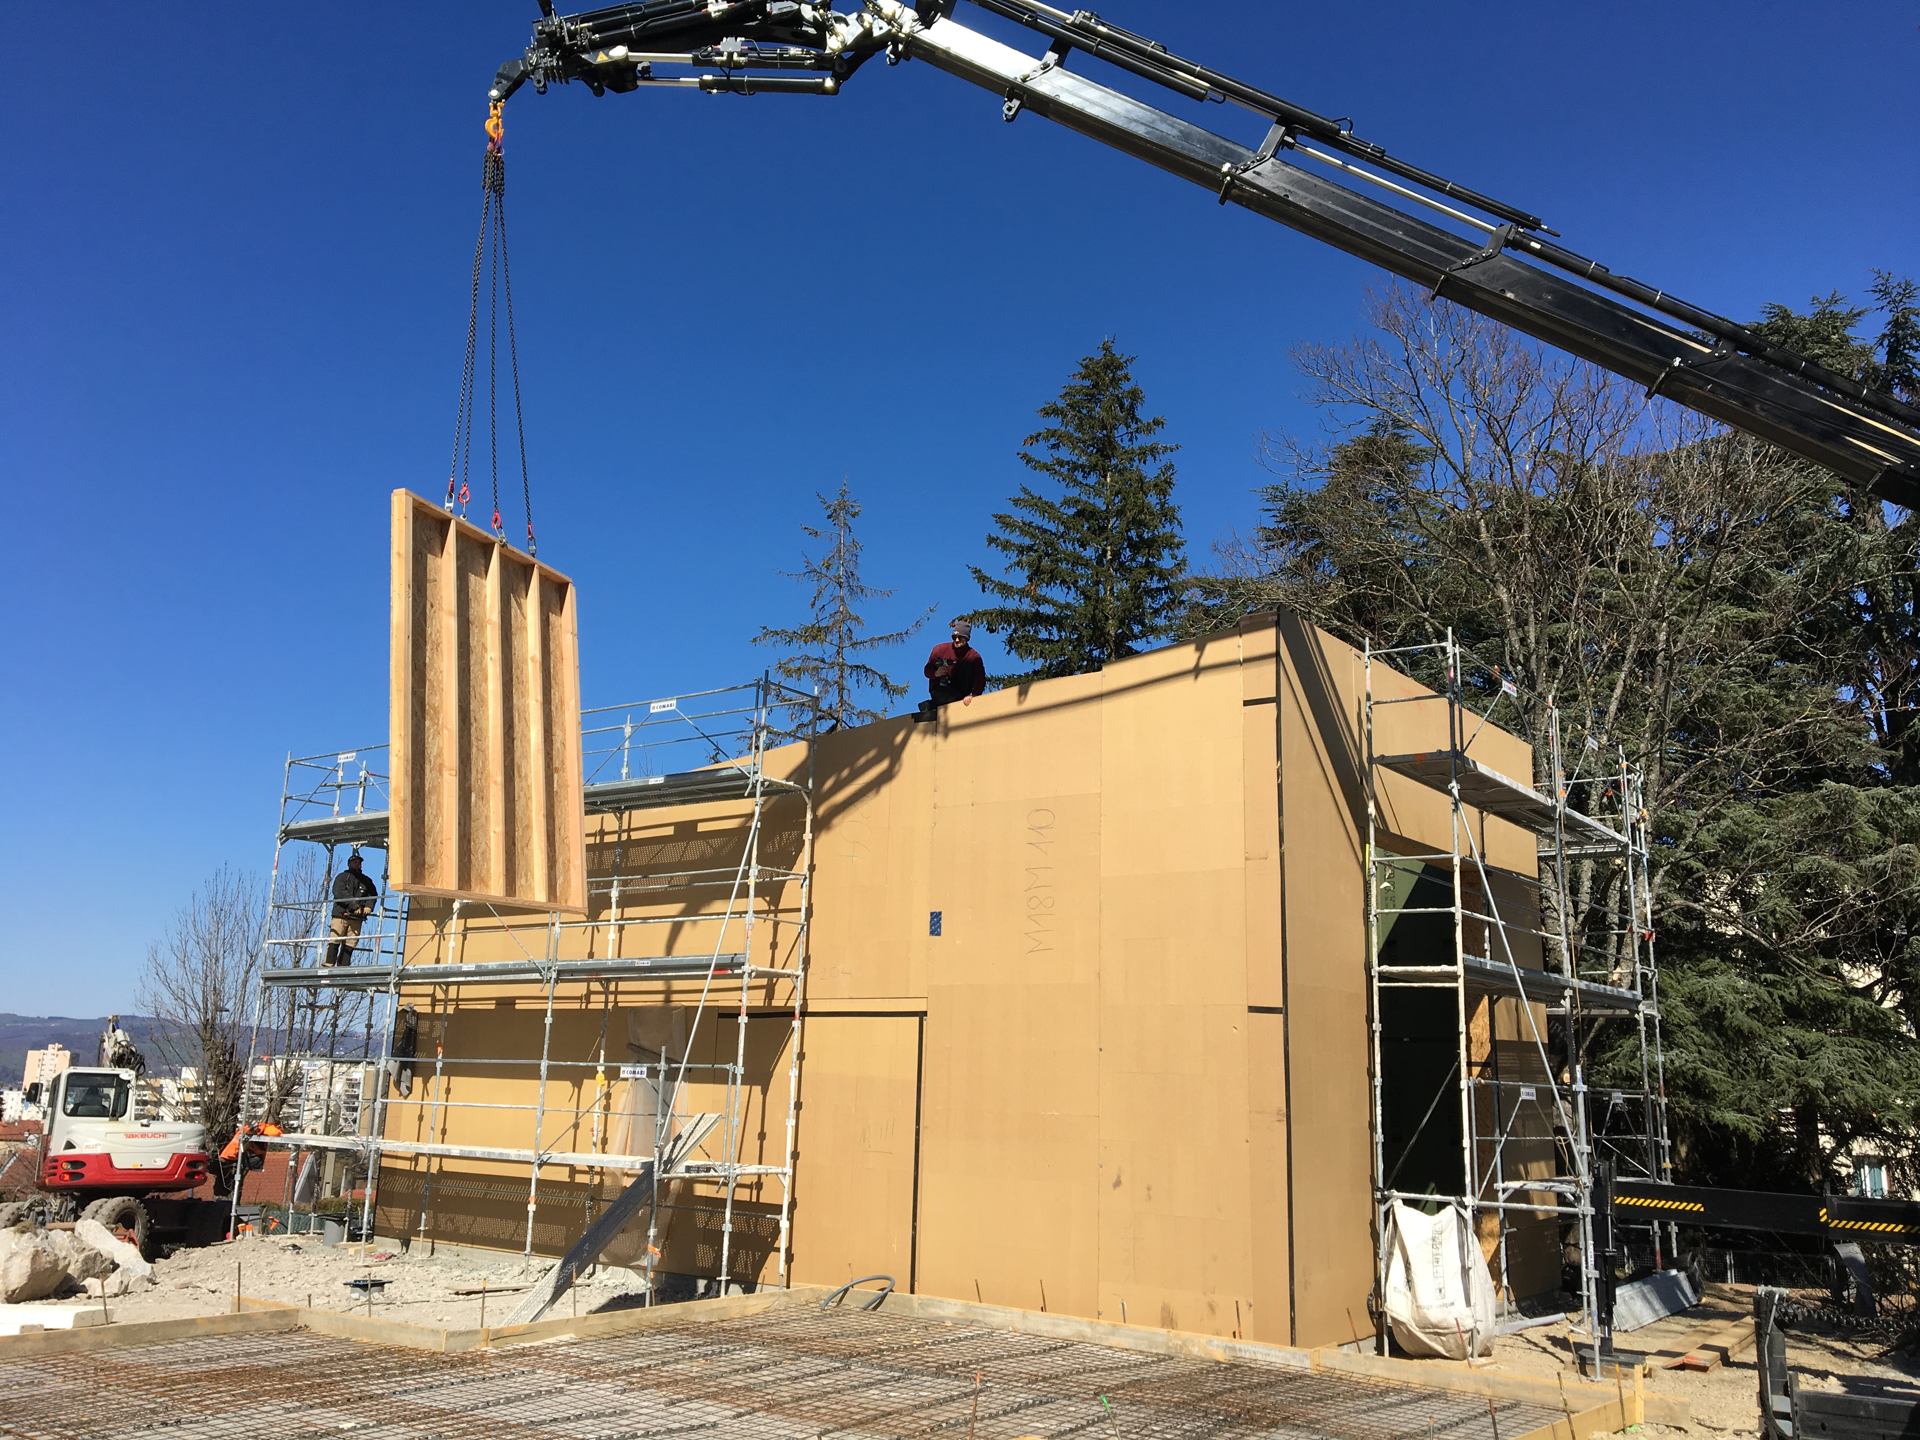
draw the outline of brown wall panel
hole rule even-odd
[[[1359,744],[1356,681],[1349,648],[1291,615],[1279,622],[1282,659],[1279,706],[1285,913],[1287,1094],[1292,1211],[1294,1344],[1348,1343],[1373,1333],[1365,1302],[1372,1288],[1371,1149],[1363,858],[1364,753]]]
[[[575,598],[570,581],[406,490],[392,496],[392,577],[390,699],[392,782],[388,884],[398,890],[551,910],[580,912],[586,905]]]
[[[811,1017],[804,1030],[804,1101],[799,1123],[793,1265],[794,1283],[838,1285],[867,1274],[890,1274],[903,1291],[912,1285],[916,1147],[919,1130],[918,1081],[922,1016],[826,1016]]]

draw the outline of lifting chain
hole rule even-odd
[[[491,263],[488,293],[488,408],[492,530],[497,540],[505,541],[500,502],[498,454],[498,329],[504,308],[509,348],[509,363],[522,484],[528,555],[538,554],[533,521],[505,215],[504,126],[502,102],[493,101],[485,126],[487,143],[483,158],[482,208],[473,257],[465,354],[456,406],[456,418],[445,508],[463,514],[472,494],[469,478],[474,422],[473,412],[477,375],[477,346],[483,272]]]

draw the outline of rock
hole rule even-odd
[[[80,1246],[93,1250],[110,1261],[117,1271],[128,1280],[151,1284],[155,1283],[153,1267],[141,1257],[136,1247],[119,1239],[97,1221],[84,1217],[75,1225],[74,1236]]]
[[[46,1236],[74,1280],[84,1282],[109,1274],[115,1269],[113,1260],[79,1241],[72,1232],[50,1230]]]
[[[67,1284],[69,1279],[67,1268],[53,1245],[43,1237],[24,1237],[14,1243],[4,1262],[0,1264],[0,1303],[20,1303],[48,1298]]]

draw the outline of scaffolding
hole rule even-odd
[[[371,1237],[383,1158],[410,1159],[420,1171],[417,1216],[405,1240],[427,1236],[435,1183],[451,1160],[525,1166],[526,1219],[521,1250],[531,1255],[544,1171],[586,1176],[589,1216],[604,1184],[660,1171],[676,1135],[710,1127],[709,1137],[651,1187],[645,1257],[650,1304],[665,1231],[675,1211],[705,1211],[719,1231],[717,1278],[729,1281],[742,1188],[775,1192],[773,1254],[778,1284],[787,1283],[814,839],[810,743],[791,774],[768,770],[770,744],[818,733],[819,700],[765,675],[740,685],[583,712],[582,748],[587,816],[618,817],[695,805],[731,848],[714,864],[644,863],[629,857],[626,826],[616,823],[595,837],[585,914],[510,911],[482,902],[411,897],[382,886],[357,934],[342,934],[331,893],[343,852],[385,847],[389,799],[384,746],[287,760],[242,1114],[265,1118],[325,1115],[327,1124],[249,1137],[248,1145],[290,1149],[287,1208],[321,1203],[313,1185],[302,1200],[295,1183],[311,1156],[346,1157],[345,1173],[329,1175],[336,1210],[360,1179],[358,1231]],[[464,995],[531,986],[544,1004],[537,1053],[484,1056],[449,1051],[446,1029],[423,1054],[420,1009],[450,1027]],[[772,1159],[743,1159],[750,1020],[770,1017],[785,1023],[785,1140]],[[670,995],[673,1039],[636,1064],[608,1051],[609,1018],[638,994]],[[554,1044],[557,999],[599,1005],[600,1031],[591,1054],[559,1054]],[[778,865],[767,856],[768,807],[784,799],[799,807],[794,859]],[[523,1104],[464,1099],[456,1081],[487,1075],[530,1081]],[[483,1110],[489,1137],[509,1142],[530,1127],[531,1144],[446,1142],[448,1117]],[[357,1074],[355,1105],[306,1103],[308,1092],[336,1093],[335,1070]],[[615,1137],[614,1078],[644,1093],[642,1112],[630,1087],[627,1142]],[[468,941],[483,940],[512,958],[465,960]],[[767,1075],[762,1117],[773,1120],[777,1077]],[[647,943],[648,928],[672,925],[670,942]],[[657,914],[649,900],[671,898],[679,908]],[[696,1095],[720,1102],[696,1115]]]
[[[1573,1284],[1588,1337],[1598,1336],[1599,1273],[1593,1203],[1596,1164],[1610,1162],[1618,1173],[1666,1182],[1671,1172],[1649,874],[1649,828],[1641,780],[1621,750],[1543,701],[1531,710],[1514,681],[1475,659],[1450,631],[1437,643],[1365,650],[1363,698],[1373,1151],[1379,1295],[1385,1293],[1390,1212],[1395,1203],[1456,1206],[1490,1253],[1502,1325],[1514,1323],[1539,1292],[1522,1295],[1514,1250],[1526,1228],[1536,1250],[1544,1232],[1560,1270],[1578,1269]],[[1402,780],[1445,797],[1449,843],[1441,850],[1396,831],[1388,790]],[[1536,734],[1534,777],[1515,779],[1490,762],[1504,708],[1509,730]],[[1499,866],[1489,857],[1488,818],[1507,822],[1532,835],[1532,874],[1510,843]],[[1389,706],[1444,710],[1444,744],[1434,747],[1438,716]],[[1646,1235],[1656,1267],[1665,1247],[1655,1226]],[[1614,1083],[1594,1086],[1595,1060],[1603,1059]],[[1401,670],[1428,684],[1407,685]]]

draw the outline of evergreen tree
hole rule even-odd
[[[1879,361],[1875,378],[1881,388],[1907,401],[1920,402],[1920,283],[1910,278],[1898,278],[1887,272],[1877,270],[1870,291],[1876,301],[1876,309],[1886,317],[1879,339]]]
[[[861,546],[853,528],[862,510],[844,480],[832,500],[819,494],[825,525],[801,527],[808,539],[821,547],[817,553],[803,555],[801,570],[784,573],[811,586],[809,621],[794,627],[762,627],[753,643],[779,648],[784,654],[772,667],[778,679],[800,690],[819,692],[821,720],[830,728],[844,728],[882,718],[883,712],[862,703],[874,691],[886,701],[903,697],[909,689],[859,658],[875,649],[902,641],[932,614],[931,607],[906,628],[881,634],[868,633],[861,609],[870,601],[888,599],[894,591],[867,586],[860,579]],[[788,739],[801,733],[811,716],[811,707],[795,703],[786,707]]]
[[[974,622],[1003,637],[1008,651],[1031,668],[1004,680],[1009,683],[1080,673],[1144,649],[1172,631],[1183,581],[1184,547],[1173,497],[1175,445],[1157,439],[1165,418],[1143,415],[1144,394],[1130,373],[1134,358],[1118,354],[1109,338],[1080,363],[1058,397],[1037,412],[1049,424],[1024,440],[1019,459],[1031,470],[1052,482],[1044,493],[1024,483],[1006,512],[997,513],[986,543],[1006,557],[1004,579],[970,566],[972,575],[992,604],[973,613]]]

